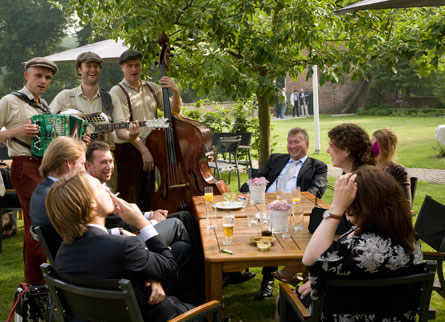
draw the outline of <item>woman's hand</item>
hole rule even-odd
[[[345,211],[351,204],[356,197],[357,187],[355,180],[357,176],[356,174],[347,173],[339,177],[339,178],[336,182],[334,187],[334,191],[333,200],[329,209],[330,213],[338,215],[342,215]]]
[[[298,292],[300,295],[300,299],[303,299],[310,293],[311,289],[311,285],[309,280],[305,282],[305,283],[298,287]]]

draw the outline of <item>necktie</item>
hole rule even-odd
[[[283,176],[284,187],[286,187],[288,181],[293,177],[297,161],[292,161],[292,163],[288,168],[286,172]]]

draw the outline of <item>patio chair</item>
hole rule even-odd
[[[51,265],[55,265],[55,261],[53,256],[47,243],[44,236],[42,231],[39,226],[36,226],[31,228],[31,232],[35,234],[37,237],[37,239],[40,243],[42,247],[43,248],[48,260]]]
[[[217,146],[219,142],[220,138],[231,137],[236,136],[240,136],[241,140],[238,149],[238,164],[246,166],[249,174],[253,166],[250,152],[251,148],[252,132],[223,133],[216,132],[212,134],[212,142],[213,146]]]
[[[144,321],[131,283],[128,279],[112,280],[86,280],[74,277],[57,271],[49,264],[43,263],[41,267],[44,277],[59,313],[58,321],[67,321],[69,316],[76,316],[91,321],[97,321],[118,322],[125,321],[140,322]],[[220,321],[221,317],[221,303],[218,301],[211,301],[182,314],[170,321],[178,322],[193,321],[202,317],[212,314],[214,321]]]
[[[231,137],[220,137],[219,141],[216,146],[216,151],[214,155],[213,161],[209,162],[208,164],[210,168],[214,168],[216,172],[219,180],[221,177],[221,172],[229,172],[229,178],[228,182],[230,185],[231,179],[231,172],[236,170],[238,179],[238,191],[240,188],[240,166],[238,162],[238,150],[241,139],[241,136],[235,136]]]
[[[434,249],[436,251],[430,252],[424,251],[423,254],[425,260],[433,260],[437,261],[437,278],[434,283],[433,290],[434,290],[445,299],[445,280],[443,266],[445,258],[445,206],[431,198],[431,196],[426,195],[416,221],[414,228],[418,239],[420,239]]]
[[[396,275],[392,274],[388,277],[355,280],[350,278],[329,278],[320,293],[318,299],[312,301],[312,314],[309,314],[306,308],[296,294],[286,283],[280,283],[280,301],[279,305],[280,321],[287,321],[287,311],[293,309],[296,313],[299,321],[320,321],[322,314],[386,314],[390,315],[408,311],[416,312],[420,322],[435,318],[434,311],[431,315],[429,309],[436,262],[417,265],[417,272],[407,275]]]

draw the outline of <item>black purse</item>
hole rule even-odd
[[[315,231],[323,219],[323,213],[328,209],[321,208],[318,206],[317,201],[317,197],[315,197],[315,206],[312,210],[311,214],[310,215],[310,220],[309,224],[308,229],[311,234]],[[338,226],[335,234],[337,235],[341,235],[348,231],[350,228],[350,224],[347,220],[345,214],[343,214],[343,215]]]

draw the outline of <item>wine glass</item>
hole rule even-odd
[[[230,212],[226,214],[223,214],[222,220],[222,224],[224,232],[225,242],[224,240],[223,245],[232,245],[235,243],[232,241],[233,233],[235,216]]]
[[[231,202],[235,199],[236,195],[236,193],[234,192],[225,192],[224,194],[223,192],[223,197],[227,202]]]

